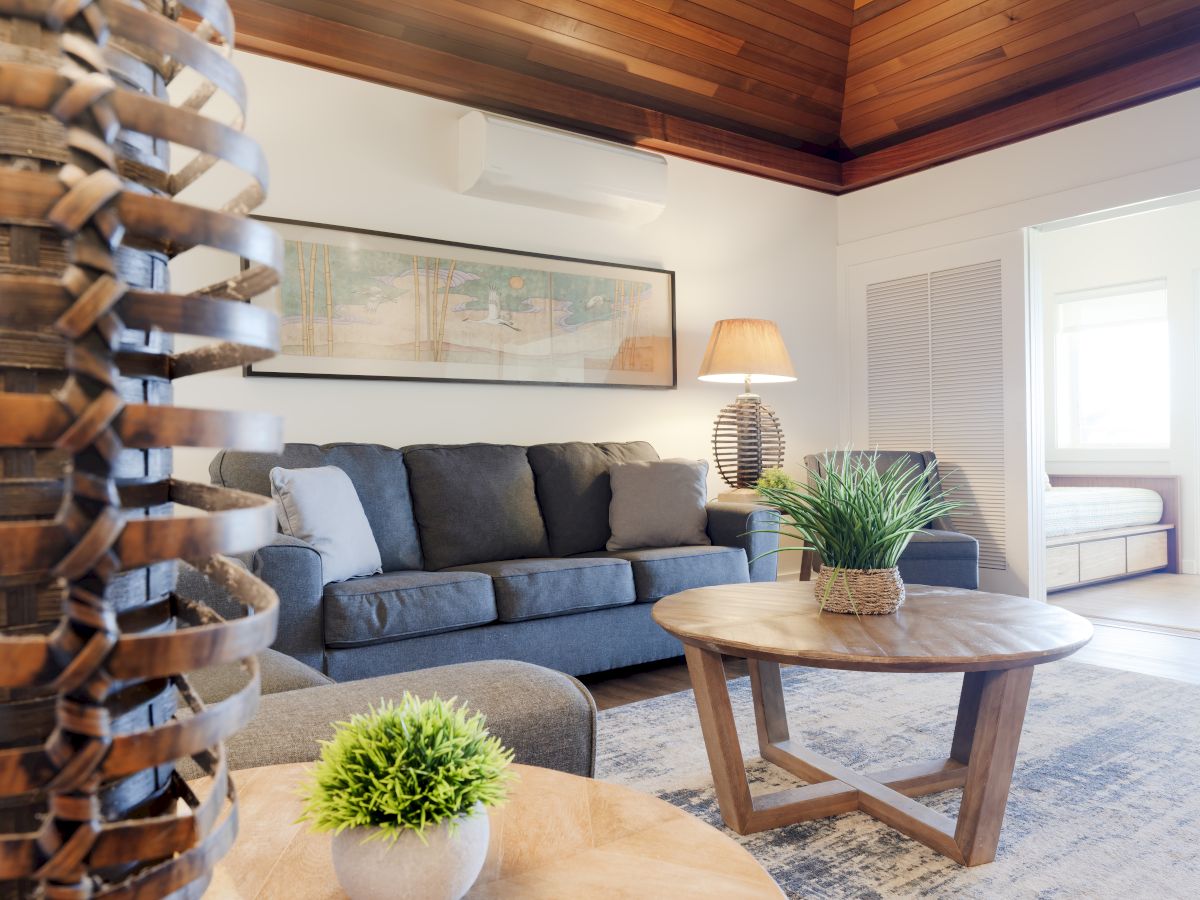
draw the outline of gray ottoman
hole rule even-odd
[[[594,769],[596,711],[590,693],[572,677],[531,664],[508,660],[471,662],[361,680],[337,683],[289,656],[268,649],[262,656],[263,692],[258,713],[249,725],[226,743],[232,769],[311,761],[319,756],[319,740],[330,738],[333,724],[388,699],[399,700],[406,690],[425,699],[435,694],[447,699],[452,697],[485,715],[489,730],[514,751],[516,762],[591,777]],[[191,681],[206,702],[216,702],[244,684],[245,675],[235,667],[219,667],[192,674]]]

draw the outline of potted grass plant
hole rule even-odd
[[[914,534],[960,505],[943,493],[934,462],[924,469],[902,458],[881,471],[875,453],[826,452],[818,470],[809,470],[809,482],[791,487],[761,484],[758,488],[766,503],[780,510],[779,528],[767,530],[799,540],[800,546],[775,550],[794,549],[813,550],[822,564],[815,580],[814,594],[823,611],[863,615],[894,613],[904,601],[905,589],[898,567],[899,558]]]
[[[337,880],[353,900],[372,900],[402,896],[416,900],[457,900],[471,888],[483,867],[489,840],[489,821],[485,809],[505,800],[513,753],[487,732],[483,716],[436,697],[424,701],[406,693],[398,706],[389,702],[338,725],[333,739],[322,743],[322,753],[303,789],[303,818],[317,831],[333,832],[332,853]]]

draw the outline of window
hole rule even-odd
[[[1153,282],[1057,295],[1055,349],[1057,444],[1060,448],[1167,448],[1170,441],[1170,376],[1166,281]]]

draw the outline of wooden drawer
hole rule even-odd
[[[1167,532],[1161,531],[1127,537],[1127,568],[1129,572],[1145,571],[1167,566],[1168,557]]]
[[[1079,547],[1076,543],[1064,546],[1047,548],[1046,557],[1046,571],[1047,587],[1051,589],[1079,582]]]
[[[1081,543],[1079,547],[1079,580],[1085,582],[1120,575],[1126,573],[1126,538],[1121,537]]]

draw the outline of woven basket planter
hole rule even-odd
[[[814,596],[825,612],[865,615],[884,615],[894,613],[905,601],[905,586],[897,567],[886,569],[844,569],[824,565],[817,574],[814,584]]]

